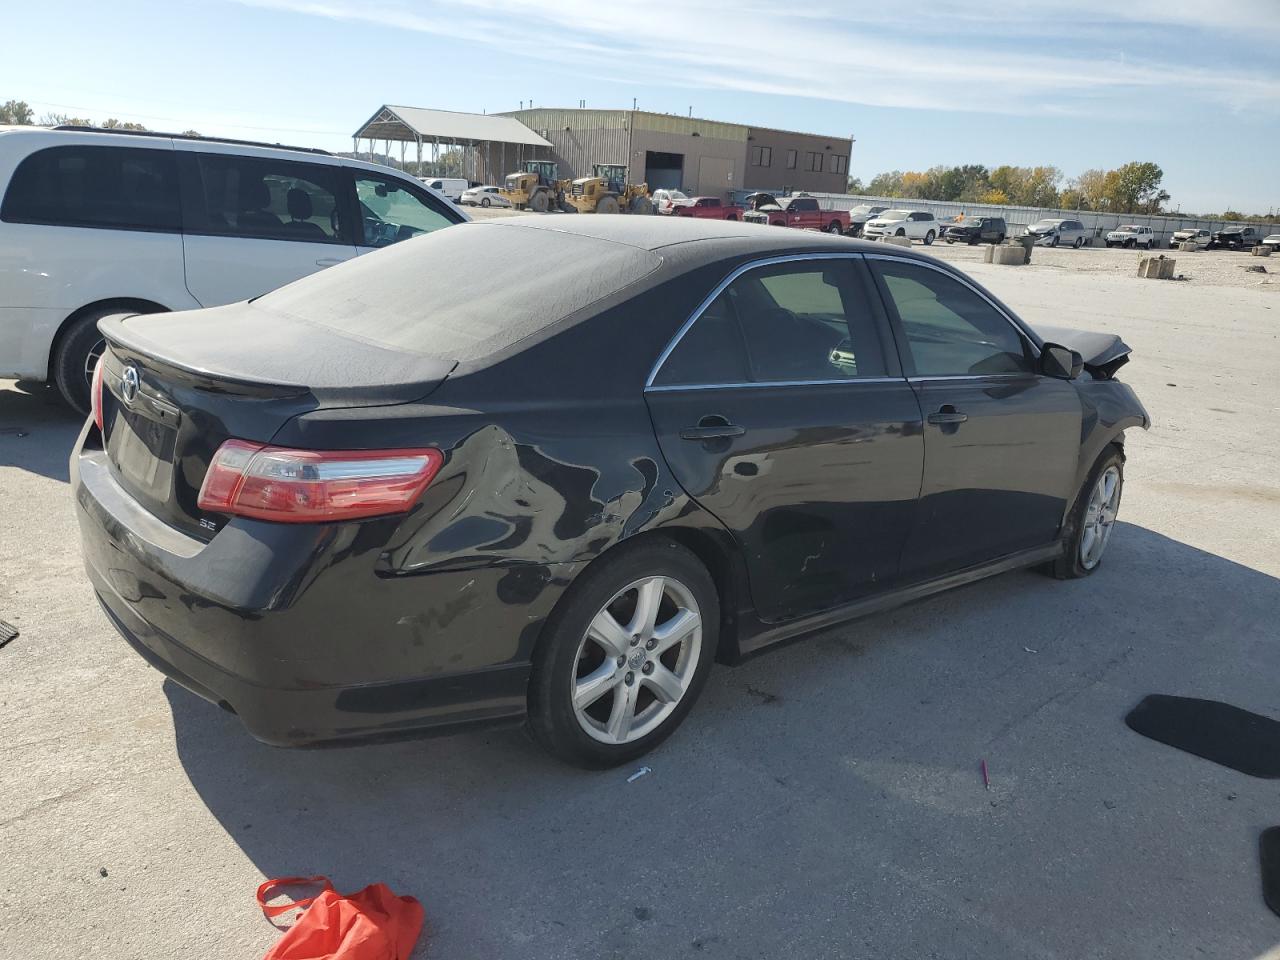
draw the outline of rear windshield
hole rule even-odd
[[[454,226],[365,255],[268,293],[253,303],[262,310],[312,323],[385,347],[462,362],[484,358],[555,323],[645,277],[662,263],[656,254],[632,246],[549,230],[490,223]]]

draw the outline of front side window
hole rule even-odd
[[[886,359],[874,317],[846,260],[790,262],[752,270],[735,279],[693,324],[659,371],[655,385],[707,385],[716,383],[826,381],[886,376]]]
[[[0,211],[0,218],[6,221],[54,225],[177,232],[182,228],[177,165],[172,150],[77,145],[47,148],[31,154],[20,163],[11,178]]]
[[[361,243],[365,246],[380,247],[449,226],[454,222],[416,193],[411,191],[400,181],[371,174],[357,174],[355,180],[358,209],[361,219]]]
[[[1025,340],[1010,322],[981,296],[957,280],[930,268],[897,261],[876,261],[874,268],[900,318],[917,376],[966,376],[1027,373],[1032,367]]]
[[[325,243],[350,243],[343,235],[338,199],[342,174],[339,167],[268,158],[215,154],[197,154],[196,159],[199,181],[197,209],[190,211],[189,229],[196,233],[250,238]]]

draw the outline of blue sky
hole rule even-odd
[[[5,11],[6,41],[0,64],[0,99],[26,99],[37,110],[137,120],[150,126],[349,150],[351,132],[382,103],[492,112],[516,108],[521,100],[549,106],[629,107],[634,97],[646,109],[855,137],[850,173],[867,179],[879,171],[971,162],[1057,165],[1069,175],[1136,159],[1162,165],[1173,206],[1200,212],[1280,209],[1280,0],[1047,0],[1018,4],[934,0],[913,4],[820,0],[798,4],[657,0],[633,6],[588,0],[126,0],[110,4],[44,0]]]

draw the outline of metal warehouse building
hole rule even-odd
[[[560,177],[591,176],[593,164],[621,164],[627,166],[629,182],[646,182],[651,190],[678,187],[692,194],[723,196],[740,189],[845,192],[852,138],[815,135],[637,110],[614,110],[535,108],[499,114],[516,119],[551,145],[550,157],[560,164]]]

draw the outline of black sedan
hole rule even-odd
[[[276,745],[320,744],[523,720],[555,754],[583,765],[611,765],[637,756],[667,737],[693,706],[714,659],[733,661],[783,639],[1010,569],[1037,564],[1058,577],[1082,577],[1098,569],[1121,502],[1124,430],[1149,424],[1138,398],[1113,376],[1129,353],[1116,336],[1037,331],[957,269],[907,250],[835,237],[684,218],[520,218],[454,227],[355,260],[246,303],[180,314],[107,318],[90,417],[71,460],[72,483],[87,571],[109,620],[142,657],[187,688],[237,713],[253,736]]]
[[[963,242],[971,245],[983,242],[998,244],[1003,242],[1007,233],[1007,223],[1002,217],[972,217],[945,227],[942,235],[947,243]]]

